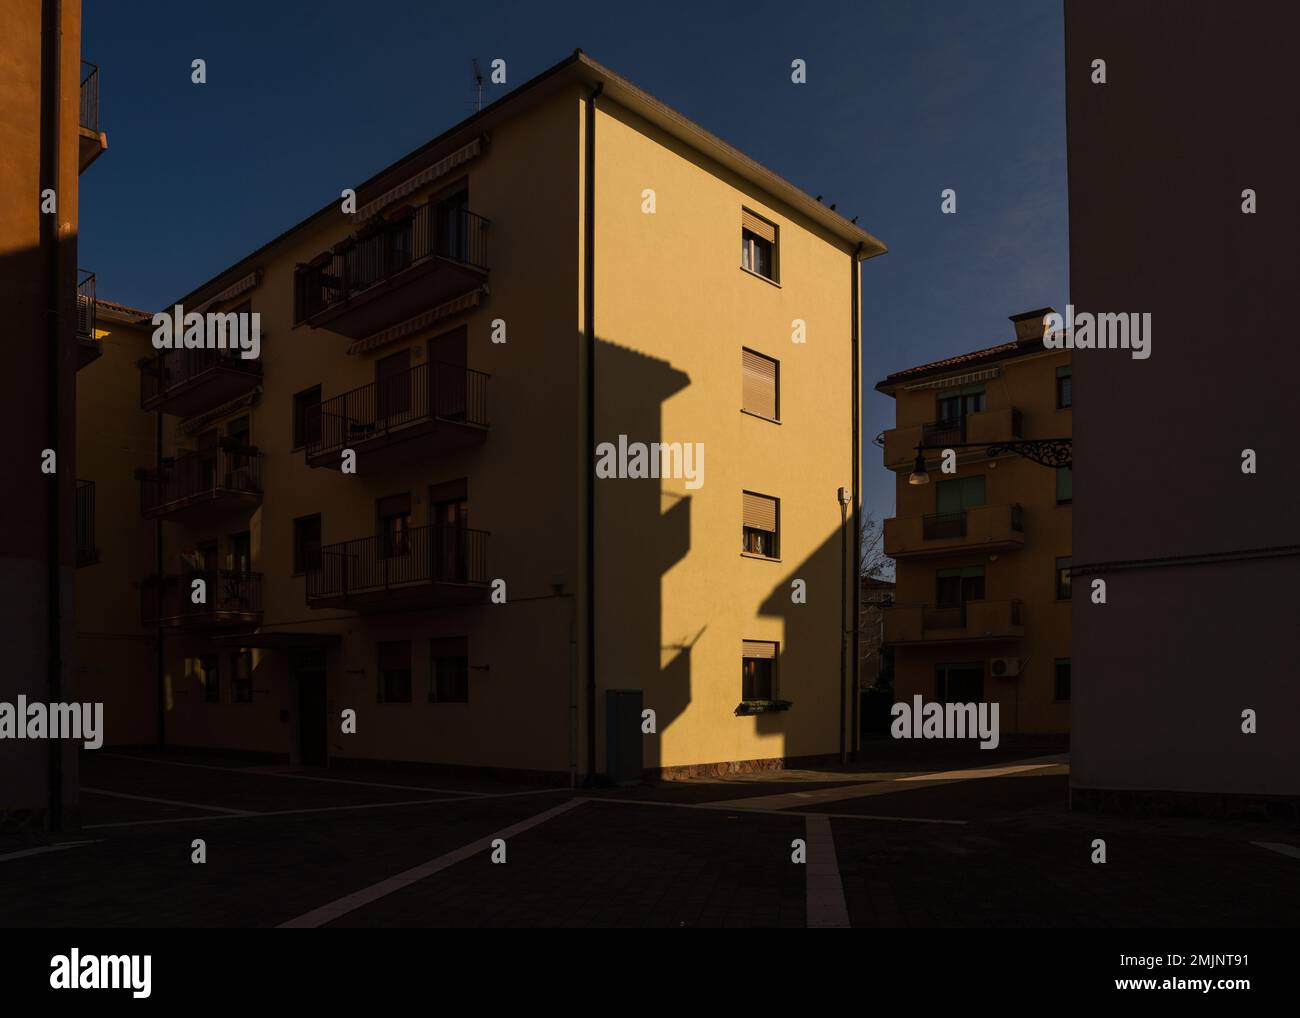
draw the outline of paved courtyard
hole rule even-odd
[[[1071,815],[1066,809],[1069,759],[1061,753],[1004,747],[993,753],[916,749],[885,743],[867,747],[865,761],[847,770],[791,771],[584,791],[451,779],[388,769],[302,770],[140,750],[90,753],[83,758],[83,828],[58,838],[0,838],[0,914],[12,926],[577,926],[1140,927],[1293,926],[1300,922],[1300,830],[1275,824]],[[1096,838],[1106,840],[1106,864],[1091,862]],[[205,842],[206,863],[191,862],[195,838]],[[800,841],[807,861],[792,861]]]

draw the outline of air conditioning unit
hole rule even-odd
[[[994,658],[989,660],[989,672],[992,677],[999,678],[1014,677],[1020,675],[1021,661],[1017,658]]]

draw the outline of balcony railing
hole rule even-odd
[[[296,321],[305,321],[350,301],[367,290],[413,268],[437,260],[486,272],[488,265],[487,236],[489,220],[462,207],[430,202],[416,207],[408,216],[383,222],[370,233],[348,241],[299,268],[296,277]]]
[[[465,588],[487,586],[487,532],[458,527],[430,525],[321,547],[319,566],[307,573],[306,590],[308,604],[327,602],[342,603],[355,599],[374,600],[434,593],[431,588],[443,587],[447,596],[433,600],[467,600]]]
[[[964,510],[956,512],[928,515],[923,517],[923,540],[931,540],[965,537],[967,532],[967,514]]]
[[[487,386],[490,375],[463,366],[435,361],[422,364],[332,398],[319,404],[318,421],[308,424],[307,461],[313,465],[336,465],[341,449],[387,444],[385,440],[429,437],[435,449],[445,449],[480,438],[488,425]]]
[[[184,452],[164,462],[160,470],[145,471],[141,475],[141,514],[148,519],[169,516],[194,506],[227,500],[239,504],[255,503],[262,495],[262,455],[256,447],[240,445],[227,440],[212,448]]]
[[[926,423],[922,427],[922,445],[942,445],[966,441],[966,418],[964,414],[956,418]]]
[[[1019,639],[1024,635],[1023,601],[1018,600],[991,601],[982,599],[955,603],[916,605],[893,605],[885,609],[884,638],[887,645]]]
[[[247,571],[224,569],[200,569],[162,577],[151,577],[142,584],[142,620],[144,625],[180,628],[202,628],[254,624],[262,619],[262,574]],[[195,603],[197,579],[203,581],[201,602]]]
[[[918,516],[888,518],[884,524],[884,552],[891,557],[935,555],[966,548],[978,548],[984,551],[1015,550],[1023,547],[1025,540],[1024,510],[1017,504],[972,507],[961,511]]]
[[[141,408],[148,411],[159,410],[181,416],[189,416],[253,390],[262,378],[261,358],[245,359],[238,349],[167,349],[140,363],[141,395]]]
[[[95,493],[95,482],[86,480],[76,480],[75,496],[76,567],[80,567],[94,564],[99,561],[99,551],[96,541]]]
[[[99,108],[99,66],[81,60],[80,111],[79,125],[88,130],[98,133],[100,129]]]

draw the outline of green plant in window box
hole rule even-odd
[[[738,705],[734,712],[736,716],[742,716],[755,715],[768,712],[789,710],[793,702],[786,700],[745,700]]]

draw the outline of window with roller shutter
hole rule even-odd
[[[774,421],[779,420],[779,362],[748,349],[742,349],[742,409],[746,412]]]
[[[775,559],[779,557],[779,500],[765,495],[743,491],[742,553]]]

